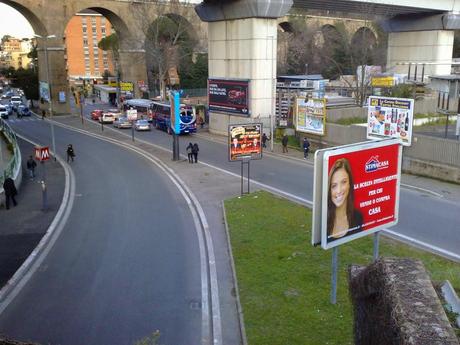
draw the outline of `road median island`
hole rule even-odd
[[[329,303],[332,252],[311,246],[311,210],[307,208],[266,192],[262,191],[224,201],[231,245],[239,288],[239,293],[244,319],[244,326],[249,345],[268,344],[313,344],[353,344],[353,308],[349,295],[347,276],[348,266],[352,264],[367,265],[371,263],[373,254],[372,235],[341,246],[339,257],[339,274],[337,304],[333,305]],[[454,262],[400,243],[382,236],[380,246],[380,255],[387,257],[408,257],[421,260],[434,283],[449,280],[456,290],[460,290],[460,266]]]

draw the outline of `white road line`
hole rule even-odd
[[[43,262],[51,249],[62,232],[65,225],[70,215],[70,212],[73,206],[75,191],[75,176],[69,166],[57,155],[57,159],[64,169],[65,173],[65,188],[62,201],[58,211],[51,224],[37,246],[36,247],[17,271],[4,287],[0,290],[0,315],[19,293]],[[36,146],[36,143],[20,135],[16,135],[20,138],[27,141]]]
[[[399,184],[403,187],[404,187],[407,189],[411,189],[418,190],[418,191],[426,193],[431,194],[436,197],[443,198],[445,197],[441,194],[428,189],[407,184],[400,183],[402,184]]]

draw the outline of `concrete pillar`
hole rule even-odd
[[[235,123],[261,121],[268,127],[270,116],[273,112],[275,83],[276,79],[276,57],[277,23],[275,19],[250,18],[246,19],[224,21],[209,23],[209,78],[249,79],[249,108],[251,113],[249,118],[219,113],[210,113],[210,131],[222,133],[227,133],[228,124]]]
[[[65,50],[62,44],[55,44],[50,40],[47,44],[47,50],[48,66],[51,88],[52,110],[54,115],[70,114],[70,106],[69,102],[72,101],[68,86],[66,66]],[[47,82],[48,80],[45,53],[43,44],[38,49],[39,71],[39,81]],[[48,101],[43,104],[40,104],[40,108],[44,109],[48,112],[49,106]]]
[[[270,129],[270,116],[274,116],[276,76],[277,18],[284,16],[292,6],[293,0],[241,0],[236,3],[223,1],[218,4],[202,3],[195,8],[201,19],[208,22],[209,72],[209,78],[245,79],[249,79],[249,117],[232,115],[228,113],[210,113],[209,128],[211,132],[227,135],[228,124],[247,122],[262,122],[268,133]]]
[[[145,55],[145,50],[137,50],[119,50],[121,73],[121,81],[126,82],[132,82],[134,85],[134,98],[141,98],[142,92],[138,86],[138,81],[144,81],[147,85],[147,73]]]
[[[388,37],[387,72],[404,73],[408,73],[408,65],[397,65],[397,63],[405,63],[409,62],[414,63],[434,63],[425,65],[425,76],[432,75],[446,75],[451,73],[451,67],[453,48],[454,30],[434,30],[430,31],[390,32]],[[419,66],[417,72],[417,76],[421,78],[421,66]],[[414,76],[414,66],[412,66],[411,71],[412,76]]]

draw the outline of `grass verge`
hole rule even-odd
[[[369,264],[372,260],[372,235],[341,246],[339,252],[339,273],[337,305],[329,304],[331,252],[311,247],[311,210],[266,192],[259,192],[225,201],[225,205],[237,275],[247,337],[249,345],[307,344],[353,344],[352,325],[352,307],[348,294],[346,271],[349,264]],[[421,259],[435,281],[450,280],[454,287],[460,288],[460,265],[431,254],[424,252],[385,238],[381,238],[380,254],[386,256],[411,257]]]

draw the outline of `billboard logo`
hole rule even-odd
[[[384,161],[380,162],[378,158],[378,156],[373,156],[366,162],[365,167],[365,171],[366,173],[375,172],[375,171],[388,168],[389,164],[389,162],[388,161]]]

